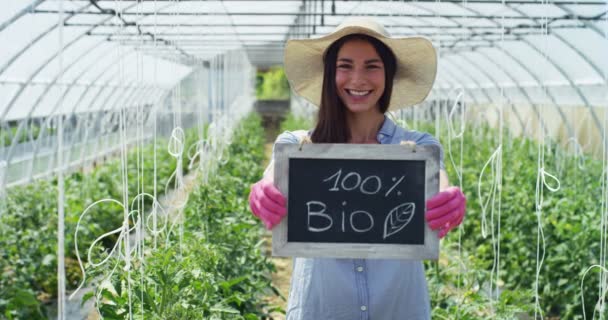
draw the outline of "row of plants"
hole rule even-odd
[[[99,310],[105,319],[127,319],[130,312],[134,317],[146,319],[258,319],[267,318],[270,313],[281,309],[267,305],[265,297],[279,293],[271,284],[270,272],[274,271],[274,265],[263,254],[262,228],[249,211],[247,202],[250,185],[262,175],[264,135],[259,116],[251,115],[239,125],[227,150],[229,157],[227,162],[220,162],[214,174],[205,182],[201,182],[190,195],[184,213],[181,238],[175,234],[167,235],[170,240],[147,252],[144,260],[131,261],[136,266],[131,273],[118,272],[109,277],[111,285],[101,286],[96,293],[104,298],[98,300]],[[108,274],[114,263],[110,265],[99,273]],[[121,260],[115,260],[116,264],[124,265]],[[92,293],[87,299],[93,298]]]
[[[38,319],[48,317],[44,305],[57,296],[57,224],[58,219],[57,180],[53,179],[38,180],[30,184],[10,188],[0,202],[0,301],[0,318],[15,319]],[[68,290],[76,288],[80,282],[82,277],[74,248],[74,235],[79,217],[88,206],[101,199],[114,199],[122,203],[123,197],[121,162],[118,156],[86,172],[76,172],[65,175],[65,247],[66,285]],[[127,157],[128,194],[130,199],[142,192],[153,193],[152,187],[156,178],[158,195],[163,195],[168,180],[177,167],[177,160],[167,152],[168,140],[158,139],[156,145],[156,176],[154,176],[154,142],[129,150]],[[123,220],[123,209],[117,203],[104,203],[92,209],[82,220],[79,227],[78,248],[81,257],[86,265],[87,250],[96,237],[120,227]],[[113,247],[118,235],[103,238],[100,249],[107,250]],[[196,130],[188,130],[185,141],[186,149],[198,139]],[[141,205],[149,208],[152,204],[151,198],[146,197]],[[189,159],[184,155],[182,168],[187,172]],[[146,189],[141,190],[142,184]]]
[[[463,190],[467,197],[467,215],[463,226],[460,244],[462,254],[458,255],[458,232],[452,232],[442,244],[442,250],[450,254],[443,266],[455,272],[437,272],[431,263],[427,264],[433,289],[449,294],[458,293],[458,297],[436,301],[436,314],[462,316],[480,301],[487,307],[472,311],[477,315],[487,313],[507,319],[520,312],[534,314],[536,301],[535,290],[537,264],[542,257],[538,282],[538,314],[549,318],[582,319],[584,311],[589,319],[593,316],[598,298],[599,272],[591,272],[583,279],[584,291],[580,291],[583,274],[589,266],[599,263],[601,226],[602,161],[569,152],[567,147],[549,140],[543,145],[524,137],[513,137],[506,129],[503,133],[502,150],[502,183],[500,196],[487,203],[493,192],[494,177],[489,165],[482,176],[483,167],[501,143],[499,130],[484,126],[466,129],[462,138],[464,150],[460,150],[460,140],[448,137],[446,123],[442,123],[443,130],[438,138],[444,146],[446,167],[452,184],[458,184],[456,169],[450,162],[448,143],[451,143],[454,163],[458,165],[460,152],[464,152],[462,179]],[[542,211],[537,215],[537,190],[542,193]],[[487,224],[485,238],[482,231],[484,217],[483,206],[487,206],[485,217]],[[435,132],[434,126],[422,126],[422,131]],[[498,266],[494,262],[497,251],[500,257]],[[545,160],[538,162],[541,150]],[[539,238],[539,219],[543,228]],[[498,278],[494,272],[492,282],[492,270],[499,270]],[[546,174],[538,175],[541,168]],[[559,182],[551,178],[548,174],[556,177]],[[586,303],[583,310],[582,297]],[[493,206],[494,218],[490,215]]]

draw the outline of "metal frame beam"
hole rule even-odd
[[[566,78],[570,85],[577,93],[589,111],[595,124],[599,131],[600,136],[605,144],[604,131],[605,129],[587,98],[581,91],[579,86],[576,86],[561,66],[553,59],[549,58],[549,56],[545,55],[546,59],[557,69],[564,78]],[[573,45],[563,37],[555,33],[551,35],[554,36],[581,57],[597,74],[601,78],[603,77],[603,73],[597,65],[580,50]],[[537,52],[543,56],[543,53],[533,42],[526,39],[523,40]],[[559,8],[567,12],[572,16],[576,17],[573,11],[562,6],[558,5]],[[590,23],[585,21],[585,25],[594,31],[598,33],[598,29]],[[521,14],[526,14],[517,8],[513,8],[511,9]]]
[[[65,44],[58,50],[52,53],[47,59],[42,62],[34,72],[30,75],[26,81],[26,83],[30,83],[45,67],[55,59],[64,51],[68,49],[73,45],[83,38],[84,38],[88,31],[89,32],[95,28],[91,28],[91,29],[84,32]],[[25,84],[20,86],[19,90],[15,93],[7,105],[4,111],[0,115],[0,121],[4,120],[6,116],[13,106],[15,102],[21,95],[25,89],[29,85]],[[113,17],[109,16],[111,17],[106,18],[103,22],[110,20]],[[49,28],[56,28],[56,24]]]
[[[450,65],[456,68],[462,74],[467,76],[484,94],[490,103],[494,101],[490,96],[486,89],[478,82],[476,78],[473,77],[466,72],[466,68],[462,67],[456,63],[451,63]],[[521,126],[523,131],[524,125],[518,112],[514,107],[514,103],[508,95],[506,98],[511,106],[514,113],[519,121]],[[490,76],[485,72],[480,69],[475,67],[479,71],[490,80],[497,90],[500,87],[494,78]],[[473,66],[476,66],[471,61],[461,56],[459,57],[463,59]],[[450,59],[448,57],[444,57],[444,60]]]
[[[12,64],[16,60],[26,52],[30,48],[35,44],[54,30],[60,25],[56,23],[51,25],[48,29],[36,36],[22,48],[4,63],[0,68],[0,75],[2,75]],[[21,17],[25,15],[25,13],[32,12],[29,10],[22,14],[18,14],[13,18],[16,20]],[[35,3],[36,6],[45,0],[38,0]],[[89,7],[91,5],[88,5],[81,8],[83,10]],[[30,7],[35,5],[33,3]],[[0,32],[3,30],[0,28]],[[68,18],[66,17],[64,21]]]
[[[465,70],[459,69],[473,81],[486,97],[488,101],[492,101],[488,93],[485,88],[483,88],[477,80],[467,74]],[[523,122],[521,121],[521,117],[518,112],[515,108],[512,101],[508,99],[511,104],[512,109],[517,118],[522,126],[523,128]],[[454,19],[450,18],[449,20],[464,29],[469,29],[472,33],[473,31],[470,26],[463,25]],[[425,10],[437,14],[434,11],[414,4],[410,4],[410,5],[422,10]],[[492,77],[485,76],[493,82],[495,86],[499,87],[497,83],[493,79]],[[473,65],[475,69],[479,69],[474,64]],[[472,12],[476,13],[478,12],[468,9]],[[424,21],[421,19],[418,20]],[[417,29],[411,28],[415,30]],[[444,70],[447,68],[443,68]],[[525,129],[524,132],[525,135]],[[532,105],[531,101],[530,102]]]
[[[499,64],[489,59],[484,53],[479,53],[492,64],[504,73],[511,81],[515,83],[518,90],[528,101],[534,112],[543,126],[545,135],[547,132],[546,125],[536,105],[532,101],[530,97],[514,79],[508,71]],[[497,90],[501,88],[494,76],[482,68],[478,68],[476,69],[493,82]],[[521,117],[515,108],[514,109],[515,104],[513,100],[508,95],[504,95],[513,107],[512,110],[516,113],[518,118],[521,119]],[[475,62],[466,56],[462,54],[458,56],[468,62],[472,66],[476,66]],[[568,123],[569,133],[571,133],[571,129]],[[563,117],[563,114],[560,109],[560,113]],[[519,124],[521,124],[523,128],[523,122]]]
[[[112,28],[134,26],[146,28],[161,27],[201,27],[205,28],[224,27],[233,27],[254,28],[259,27],[264,28],[289,27],[293,26],[292,24],[272,23],[262,22],[264,23],[251,23],[234,25],[222,23],[181,23],[177,25],[168,23],[152,23],[144,22],[140,23],[130,22],[124,25],[75,22],[76,23],[67,22],[63,24],[66,27],[114,27]],[[532,29],[543,29],[543,26],[539,24],[525,24],[521,23],[513,27],[504,27],[506,33],[512,31]],[[582,22],[573,21],[573,24],[550,26],[545,27],[549,30],[569,28],[583,28],[584,26]],[[444,30],[461,29],[464,27],[458,26],[440,26],[427,25],[423,26],[414,26],[419,28]],[[472,25],[468,28],[479,30],[501,30],[501,27],[482,25],[477,26]],[[327,23],[321,25],[302,23],[301,27],[310,27],[314,26],[332,28],[336,28],[338,24]],[[411,28],[411,26],[400,24],[385,24],[385,28]]]
[[[605,1],[597,1],[583,0],[579,2],[571,0],[563,0],[556,3],[567,5],[605,5]],[[222,0],[222,2],[263,2],[278,2],[282,3],[289,2],[294,2],[301,3],[301,0],[228,0]],[[502,0],[467,0],[466,3],[489,4],[502,4]],[[168,2],[175,3],[177,0],[120,0],[124,2],[160,2],[158,3]],[[526,0],[509,0],[509,3],[518,4],[526,4],[537,5],[538,1]],[[460,0],[442,0],[441,3],[454,3],[459,4],[463,2]],[[333,0],[337,3],[342,2],[366,2],[361,0]],[[425,3],[436,3],[436,0],[416,0],[416,2]],[[110,3],[115,0],[96,0],[97,3],[102,3],[106,2]],[[202,0],[179,0],[179,2],[199,2]],[[376,2],[395,2],[392,0],[373,0]]]
[[[149,12],[123,11],[120,16],[140,16],[144,17],[149,16],[174,16],[178,15],[183,16],[208,17],[213,16],[258,16],[269,17],[284,16],[288,17],[295,16],[315,17],[319,13],[297,12],[203,12]],[[390,13],[375,13],[374,17],[395,17],[424,18],[465,19],[510,20],[537,20],[544,19],[544,16],[511,16],[489,15],[480,14],[476,15],[441,14],[442,15],[426,14]],[[598,15],[590,16],[580,16],[574,17],[568,14],[550,18],[551,22],[560,21],[570,21],[574,20],[589,21],[600,21],[606,13],[605,12]],[[59,14],[58,10],[35,10],[34,13],[47,14]],[[91,15],[108,15],[108,12],[88,11],[77,13]],[[349,13],[335,13],[330,16],[347,17],[353,16]],[[69,9],[65,14],[76,14],[77,12]],[[311,24],[311,26],[317,26],[317,24]]]
[[[60,99],[56,102],[55,106],[51,110],[51,112],[47,115],[47,119],[44,123],[40,128],[40,132],[39,137],[34,144],[34,148],[32,156],[32,160],[28,172],[28,181],[32,179],[33,173],[34,162],[36,161],[40,143],[42,137],[47,128],[49,123],[48,119],[52,117],[55,113],[59,107],[61,103],[67,95],[75,86],[69,85],[63,92]],[[57,80],[57,77],[53,82],[48,85],[45,91],[38,99],[28,114],[29,119],[37,106],[41,101],[43,96],[47,93]],[[73,82],[77,81],[87,73],[87,72],[94,64],[99,63],[99,60],[95,59],[94,58],[93,62],[87,65],[80,74],[76,76]],[[70,69],[74,64],[73,64],[64,69],[66,71]],[[102,52],[99,57],[104,57],[106,52]],[[72,110],[69,114],[73,115],[75,110]],[[86,54],[89,52],[95,52],[87,50]],[[78,61],[81,59],[76,59],[73,61]],[[98,46],[96,44],[95,48]]]
[[[11,17],[0,24],[0,32],[1,32],[7,27],[20,18],[26,14],[34,12],[35,8],[41,3],[45,1],[46,0],[33,0],[31,4],[25,7],[12,16]]]
[[[560,106],[557,104],[552,105],[555,107],[563,121],[565,121],[568,126],[570,127],[568,121],[563,113]],[[479,12],[463,5],[458,5],[462,8],[474,14],[479,14]],[[499,46],[494,45],[492,46],[500,50],[506,54],[512,57],[512,55],[506,50]],[[532,105],[535,111],[539,117],[539,119],[541,119],[540,115],[539,115],[534,103],[530,100],[529,101],[530,105]],[[501,26],[501,24],[496,21],[492,20],[491,22],[497,26]],[[548,92],[546,93],[551,97],[551,99],[555,101],[554,97]],[[479,71],[483,71],[481,69],[476,67]],[[524,15],[522,16],[528,16],[520,12],[519,13]],[[524,40],[526,39],[522,38],[519,40],[526,41]],[[546,132],[546,127],[545,129],[545,134]],[[517,109],[513,109],[514,111]],[[493,64],[497,65],[496,63]],[[475,64],[472,65],[475,66]]]

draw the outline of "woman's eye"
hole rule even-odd
[[[376,65],[370,65],[366,67],[369,69],[377,69],[381,67],[377,65]]]
[[[336,66],[341,69],[350,69],[351,66],[349,65],[344,64]]]

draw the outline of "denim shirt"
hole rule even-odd
[[[318,320],[322,319],[341,320],[349,320],[430,319],[430,301],[422,261],[416,261],[396,259],[346,259],[324,258],[298,258],[294,258],[286,320]],[[420,145],[434,144],[440,147],[440,165],[443,170],[443,151],[438,141],[431,134],[405,130],[386,117],[376,138],[382,144],[398,144],[402,141],[413,141]],[[304,131],[286,132],[280,134],[275,143],[297,143],[308,133]]]

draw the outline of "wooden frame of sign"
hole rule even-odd
[[[439,254],[439,241],[436,231],[431,230],[424,219],[427,200],[439,191],[439,147],[432,145],[417,146],[412,145],[344,144],[275,144],[274,183],[288,200],[287,209],[288,213],[273,230],[272,253],[276,256],[412,259],[417,260],[429,259],[436,260]],[[290,204],[304,211],[302,202],[293,202],[290,193],[289,176],[299,173],[298,182],[290,186],[300,194],[312,193],[314,199],[341,194],[348,197],[348,201],[333,201],[333,208],[320,201],[307,201],[307,218],[300,217],[301,213],[293,213],[292,224],[288,224],[290,219]],[[374,225],[374,219],[370,213],[377,205],[395,199],[398,195],[405,199],[410,194],[417,194],[415,202],[403,203],[392,209],[384,219],[384,228],[379,224]],[[333,233],[334,240],[320,242],[307,240],[306,236],[295,241],[296,231],[288,238],[288,226],[295,231],[303,224],[308,224],[302,233],[314,231],[314,236]],[[387,239],[394,239],[399,232],[406,236],[416,233],[420,235],[410,243],[385,243]],[[354,206],[370,206],[365,197],[374,193],[377,198],[372,208],[366,211],[347,207],[354,203],[362,201]],[[357,166],[348,168],[350,160],[362,160],[368,171],[353,172]],[[359,240],[367,235],[365,233],[384,234],[383,238],[378,236],[368,243],[363,243]],[[417,164],[410,172],[398,177],[399,167]],[[400,224],[406,224],[416,219],[417,230],[406,231]],[[400,184],[405,176],[410,177],[418,176],[410,185]],[[306,182],[309,176],[317,177],[313,182]],[[402,193],[396,188],[411,188]],[[321,176],[321,181],[318,186],[309,184],[318,182]],[[382,180],[390,182],[382,187]],[[294,170],[290,174],[290,162]],[[423,191],[420,187],[421,183],[425,186]],[[311,227],[311,221],[318,225]],[[305,174],[300,173],[304,167]],[[418,203],[417,209],[413,204]]]

